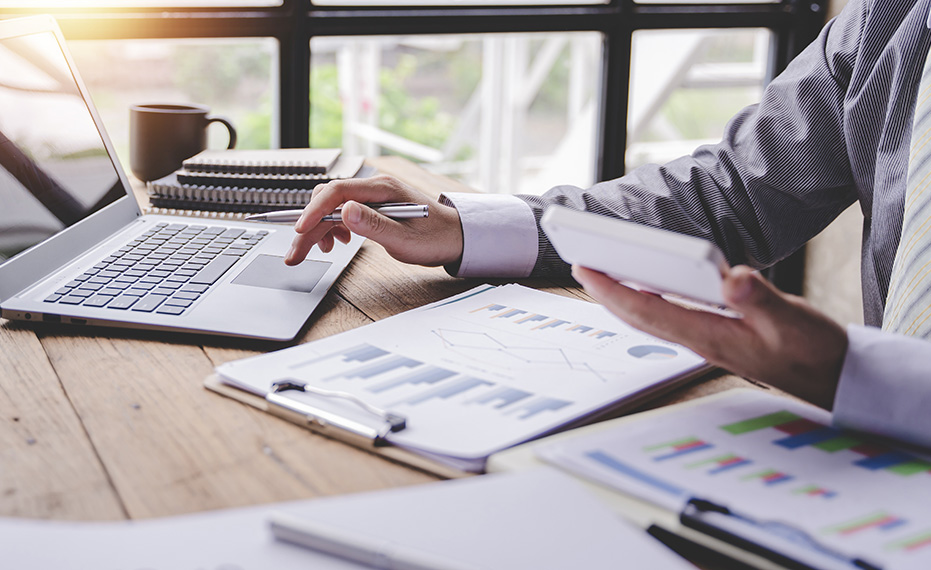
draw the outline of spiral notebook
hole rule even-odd
[[[288,161],[253,163],[256,168],[265,171],[246,172],[244,163],[234,167],[236,171],[218,172],[192,171],[186,167],[165,177],[147,184],[147,191],[151,207],[160,209],[189,210],[213,212],[258,213],[284,209],[302,209],[309,201],[315,186],[334,180],[370,175],[367,169],[363,169],[363,157],[339,157],[332,167],[321,173],[289,174],[284,169],[294,169]],[[213,168],[219,168],[220,162],[215,162]],[[269,172],[273,168],[278,168],[280,172]],[[268,151],[272,153],[287,151]],[[319,150],[315,149],[296,149],[301,150]],[[248,151],[254,153],[263,151]]]
[[[299,148],[301,149],[219,150],[205,150],[183,162],[183,168],[188,171],[218,173],[272,174],[296,175],[301,174],[323,174],[334,168],[341,155],[341,149],[333,148]]]

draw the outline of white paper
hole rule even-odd
[[[216,369],[223,381],[264,396],[274,381],[291,378],[321,388],[351,393],[371,404],[408,417],[407,429],[390,435],[389,440],[399,446],[428,453],[482,461],[492,453],[560,427],[570,421],[650,391],[667,382],[706,366],[701,358],[681,347],[649,336],[626,325],[599,305],[514,285],[497,287],[483,286],[453,298],[321,340],[276,352],[222,365]],[[317,404],[360,421],[373,419],[351,403],[330,401],[291,391],[287,396]]]
[[[482,476],[414,487],[318,501],[302,518],[306,521],[325,523],[328,535],[343,534],[347,543],[380,544],[379,551],[392,552],[401,547],[408,552],[423,553],[434,559],[456,561],[456,567],[511,570],[520,568],[545,569],[583,568],[589,570],[628,568],[693,568],[689,564],[643,531],[619,518],[572,478],[553,469],[542,468],[523,472]]]
[[[830,427],[830,414],[821,409],[757,391],[738,391],[730,395],[628,423],[619,428],[541,446],[536,453],[550,463],[670,509],[678,509],[692,496],[707,499],[757,519],[784,522],[806,532],[820,543],[845,554],[893,568],[931,568],[931,461],[915,452],[904,452]]]
[[[66,522],[0,518],[0,555],[3,567],[18,570],[301,570],[348,570],[366,567],[273,538],[268,521],[278,512],[295,520],[314,521],[344,535],[349,542],[364,537],[385,547],[385,554],[398,548],[426,552],[441,560],[451,560],[460,567],[509,570],[517,568],[552,569],[579,568],[594,570],[623,567],[676,569],[692,567],[640,529],[623,522],[568,476],[547,468],[505,475],[492,475],[347,496],[138,521],[104,522]]]

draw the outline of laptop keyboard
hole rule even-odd
[[[82,274],[46,298],[44,302],[173,315],[181,315],[201,297],[243,256],[269,233],[265,230],[251,232],[238,228],[196,225],[159,223]]]

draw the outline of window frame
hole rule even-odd
[[[615,178],[624,174],[627,139],[628,96],[633,32],[641,30],[704,28],[710,29],[765,28],[773,34],[766,81],[784,69],[790,60],[817,36],[825,21],[829,0],[783,0],[772,3],[639,4],[632,0],[610,0],[605,4],[582,5],[446,6],[314,6],[311,0],[283,0],[280,6],[253,7],[75,8],[41,9],[57,18],[67,40],[222,38],[275,38],[279,44],[279,99],[280,143],[282,147],[307,147],[310,135],[310,42],[313,37],[531,32],[599,32],[604,36],[596,166],[599,180]],[[770,276],[783,290],[801,293],[803,252],[780,265]],[[37,13],[36,8],[5,8],[2,18]]]

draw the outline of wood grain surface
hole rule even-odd
[[[227,507],[267,503],[415,484],[437,479],[431,475],[314,434],[272,416],[203,389],[203,380],[220,363],[281,348],[289,344],[122,329],[93,329],[0,321],[0,516],[95,520],[156,517]],[[329,336],[468,289],[480,282],[450,277],[442,268],[411,267],[395,261],[378,245],[368,242],[292,344]],[[381,158],[370,161],[379,171],[391,174],[430,194],[469,189],[445,177],[433,175],[401,158]],[[751,385],[739,378],[719,375],[668,395],[662,404],[736,386]],[[591,300],[569,283],[523,282],[559,294]]]

